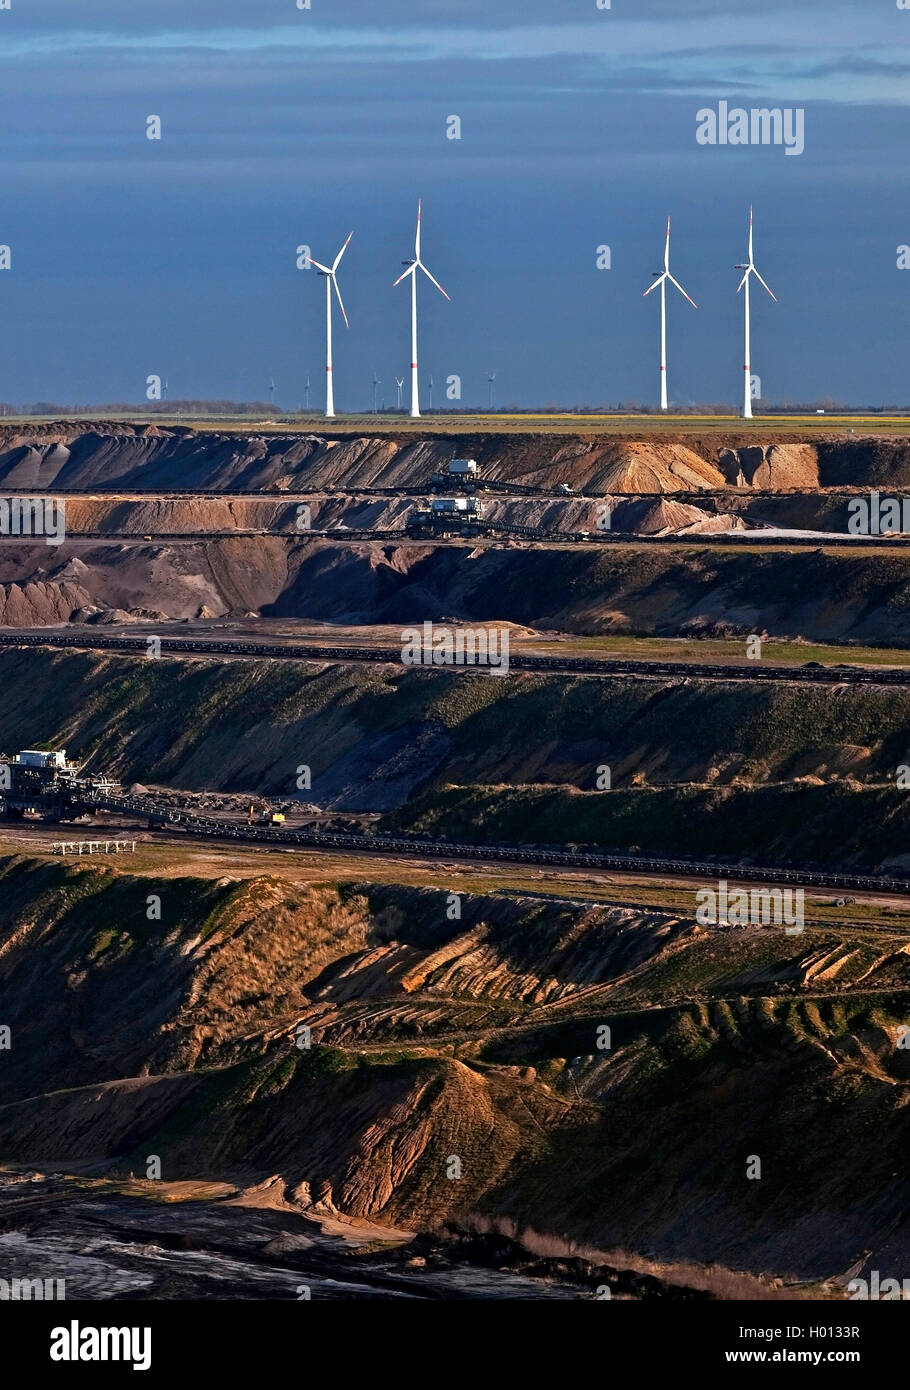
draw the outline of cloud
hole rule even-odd
[[[874,10],[841,2],[820,6],[780,6],[772,22],[768,7],[690,3],[684,12],[659,0],[637,7],[632,18],[619,8],[578,18],[580,7],[567,11],[574,17],[554,19],[552,4],[495,7],[496,20],[473,4],[459,6],[455,23],[452,3],[421,7],[419,23],[414,21],[415,6],[368,7],[352,2],[333,6],[330,22],[311,10],[292,23],[268,23],[278,8],[266,3],[258,24],[236,22],[250,13],[246,3],[219,6],[219,23],[200,24],[197,9],[192,23],[163,25],[170,7],[158,13],[158,27],[124,21],[104,27],[11,28],[0,50],[0,65],[47,69],[47,64],[98,61],[161,77],[169,66],[197,67],[201,56],[210,54],[226,85],[235,81],[237,65],[254,70],[268,64],[271,72],[294,71],[309,60],[324,69],[437,67],[458,76],[463,90],[481,89],[491,66],[500,69],[496,83],[544,60],[556,85],[565,92],[574,79],[582,88],[617,82],[645,93],[748,93],[774,101],[796,93],[803,99],[866,104],[908,104],[907,66],[894,58],[895,47],[910,40],[910,16],[882,5]],[[435,12],[440,23],[425,22]]]

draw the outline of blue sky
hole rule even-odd
[[[368,406],[374,369],[389,403],[409,360],[408,289],[391,285],[411,247],[417,196],[424,198],[426,263],[453,297],[450,304],[421,284],[421,378],[462,377],[465,404],[484,404],[491,370],[500,404],[653,402],[658,393],[658,297],[641,298],[661,257],[664,220],[673,215],[673,271],[700,306],[696,312],[676,295],[670,302],[670,397],[677,403],[737,400],[742,361],[741,306],[733,264],[744,256],[749,202],[756,203],[756,263],[780,300],[756,299],[753,362],[769,402],[835,397],[857,404],[910,403],[910,271],[897,270],[897,246],[910,242],[910,15],[891,0],[615,0],[607,11],[588,0],[317,0],[304,12],[291,0],[82,0],[15,0],[0,16],[0,242],[12,245],[13,270],[0,273],[0,400],[80,403],[141,398],[150,372],[168,376],[171,396],[262,398],[273,375],[284,407],[299,407],[308,373],[318,402],[324,377],[322,283],[294,266],[299,243],[324,260],[356,231],[339,277],[352,328],[337,327],[336,390],[340,409]],[[725,99],[733,105],[805,108],[806,152],[794,158],[778,147],[700,147],[695,140],[696,111]],[[145,139],[147,115],[162,117],[162,141]],[[611,246],[612,270],[596,270],[596,248]],[[461,117],[462,140],[446,140],[446,117]]]

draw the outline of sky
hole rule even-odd
[[[418,197],[423,198],[423,260],[452,297],[447,303],[425,278],[420,282],[420,385],[434,377],[434,405],[445,404],[446,381],[460,378],[462,407],[486,406],[492,373],[497,406],[606,406],[659,399],[659,296],[642,297],[662,259],[666,217],[672,216],[672,270],[699,308],[670,291],[668,376],[671,404],[737,402],[742,383],[742,303],[735,264],[745,259],[749,205],[755,203],[755,264],[780,301],[753,296],[753,366],[767,404],[835,399],[854,405],[910,404],[910,270],[898,269],[898,247],[910,243],[910,13],[890,0],[621,0],[602,10],[594,0],[312,0],[308,11],[292,0],[13,0],[0,14],[0,244],[11,247],[11,269],[0,271],[0,401],[78,404],[143,400],[149,375],[168,378],[170,398],[267,399],[270,379],[284,409],[324,398],[324,282],[296,265],[300,244],[326,262],[355,231],[338,275],[351,329],[336,316],[336,404],[341,411],[369,408],[375,374],[379,402],[392,405],[410,359],[410,290],[392,284],[412,250]],[[791,157],[782,146],[699,144],[697,114],[719,104],[804,111],[805,151]],[[161,140],[146,139],[148,116],[161,117]],[[610,269],[598,269],[598,247],[609,246]],[[446,138],[457,115],[462,138]]]

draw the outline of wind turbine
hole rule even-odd
[[[410,416],[420,417],[419,396],[417,338],[417,269],[422,270],[438,290],[450,301],[449,295],[423,264],[420,258],[421,248],[421,219],[422,199],[418,204],[418,212],[415,242],[415,254],[413,260],[401,262],[408,268],[394,283],[395,287],[409,276],[412,280],[411,289],[412,332],[411,375],[411,399]]]
[[[374,368],[372,381],[373,393],[373,407],[372,412],[375,416],[377,412],[377,388],[381,383],[380,379],[377,376]]]
[[[434,380],[431,372],[428,379],[429,399],[429,406],[431,412],[433,408],[433,400]]]
[[[276,386],[273,378],[270,378],[269,392],[270,400],[270,407],[274,409]]]
[[[749,239],[748,263],[738,265],[734,268],[745,271],[737,292],[745,288],[745,384],[743,418],[753,419],[751,385],[751,312],[749,276],[754,274],[776,304],[778,301],[755,267],[753,253],[753,208],[750,204]]]
[[[331,294],[333,285],[347,328],[349,326],[343,302],[338,287],[336,275],[337,269],[352,236],[351,232],[335,259],[330,269],[311,258],[312,262],[320,275],[326,277],[326,350],[327,354],[326,377],[326,407],[325,414],[327,418],[335,416],[333,382],[332,337],[332,299]]]
[[[489,407],[491,414],[494,409],[494,389],[496,377],[496,373],[492,372],[488,378],[489,390]]]
[[[663,272],[654,272],[654,283],[644,292],[644,298],[660,285],[661,292],[661,411],[668,411],[667,375],[667,336],[666,313],[666,287],[668,281],[673,284],[690,304],[697,308],[695,303],[670,273],[669,266],[670,231],[670,219],[668,216]]]
[[[397,390],[397,409],[401,411],[402,391],[404,384],[404,379],[395,378]]]
[[[310,383],[310,377],[307,375],[305,387],[305,409],[308,414],[309,411]]]

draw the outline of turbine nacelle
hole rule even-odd
[[[674,285],[679,291],[693,306],[697,308],[695,302],[672,275],[669,268],[670,252],[670,221],[668,217],[667,228],[667,233],[665,245],[664,268],[663,272],[652,272],[652,278],[654,282],[644,293],[643,297],[647,297],[659,285],[663,286],[668,282]]]
[[[748,248],[749,262],[742,264],[738,264],[733,268],[744,272],[742,279],[738,287],[737,293],[739,293],[747,283],[750,275],[754,275],[765,289],[774,302],[778,302],[776,297],[761,276],[754,263],[754,228],[753,207],[750,205],[749,232],[749,244]]]
[[[350,326],[337,281],[337,269],[353,235],[352,230],[330,266],[320,263],[310,256],[310,262],[315,268],[319,277],[327,279],[326,323],[326,417],[333,417],[335,413],[334,402],[332,349],[332,293],[333,289],[343,316],[346,327]],[[306,389],[309,390],[309,380]],[[271,389],[274,391],[274,382]]]
[[[757,270],[754,261],[754,228],[753,209],[750,205],[748,249],[748,262],[734,267],[743,272],[737,293],[745,289],[744,304],[745,334],[744,395],[743,418],[748,419],[753,418],[752,401],[751,317],[750,278],[753,274],[772,299],[777,302],[776,297]]]
[[[443,296],[449,301],[450,296],[423,263],[421,257],[421,228],[422,202],[419,201],[416,227],[414,257],[401,261],[404,270],[393,283],[393,287],[397,286],[407,279],[411,278],[411,417],[420,416],[419,399],[418,366],[418,350],[417,291],[418,271],[422,271]],[[432,394],[432,377],[429,386]]]
[[[450,297],[440,284],[425,266],[420,258],[421,214],[422,204],[419,200],[418,209],[417,229],[415,240],[415,254],[414,258],[400,262],[406,268],[393,284],[393,288],[413,273],[416,282],[416,273],[419,268],[434,285],[450,301]]]
[[[661,390],[661,410],[666,411],[668,407],[666,343],[667,339],[666,288],[668,283],[673,285],[693,307],[698,307],[688,294],[670,272],[670,240],[671,224],[668,216],[664,254],[664,268],[662,272],[658,271],[652,272],[653,284],[643,293],[645,298],[659,287],[661,288],[660,305],[661,347],[660,376]]]

